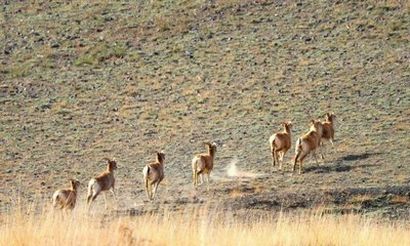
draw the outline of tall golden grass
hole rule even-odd
[[[121,216],[112,214],[88,214],[85,209],[81,208],[69,213],[55,212],[49,209],[35,212],[21,209],[6,214],[2,214],[0,218],[0,245],[166,245],[410,245],[410,227],[403,222],[390,222],[367,218],[357,215],[332,215],[315,212],[292,214],[286,214],[278,213],[274,216],[247,216],[247,218],[236,218],[231,212],[203,209],[188,209],[182,212],[170,212],[165,210],[155,214],[147,214],[139,216]]]

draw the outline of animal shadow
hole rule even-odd
[[[382,153],[365,153],[361,154],[353,154],[344,156],[338,159],[333,163],[331,163],[327,165],[313,165],[305,168],[305,172],[325,173],[336,172],[346,172],[359,168],[367,168],[372,166],[376,166],[379,164],[358,164],[360,165],[352,164],[344,164],[345,161],[354,161],[363,160],[375,155],[379,155]]]
[[[376,152],[374,153],[370,153],[354,154],[347,155],[340,158],[339,157],[339,161],[352,161],[363,160],[375,155],[380,155],[381,153]]]
[[[308,167],[304,168],[304,170],[306,173],[311,172],[318,173],[322,173],[341,172],[346,172],[359,168],[365,168],[373,166],[377,166],[377,164],[372,164],[352,165],[347,165],[339,164],[333,165],[335,164],[331,164],[327,165],[318,165],[320,166],[315,165]]]

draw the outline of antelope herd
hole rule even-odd
[[[293,159],[293,171],[294,173],[299,162],[298,174],[303,173],[303,160],[311,153],[318,165],[316,151],[322,146],[324,146],[323,140],[330,142],[333,147],[336,115],[332,112],[326,114],[324,121],[318,120],[311,120],[309,131],[297,139],[295,146],[295,155]],[[89,210],[92,203],[101,192],[104,192],[105,204],[107,209],[107,199],[104,191],[110,190],[116,201],[114,172],[117,168],[117,164],[115,160],[107,159],[107,169],[99,175],[89,181],[88,186],[87,204]],[[217,148],[216,143],[205,143],[208,152],[195,155],[192,161],[192,179],[194,188],[197,188],[200,178],[202,185],[205,176],[207,184],[207,190],[209,190],[209,178],[214,166],[214,161]],[[161,152],[157,152],[155,161],[144,166],[142,172],[147,196],[150,201],[154,199],[159,185],[165,176],[164,172],[165,154]],[[283,131],[273,134],[269,139],[272,158],[272,168],[278,164],[278,169],[282,170],[284,156],[291,147],[291,136],[292,122],[288,121],[283,123]],[[52,195],[53,207],[63,209],[73,209],[76,204],[80,182],[71,178],[70,182],[71,188],[58,190]],[[324,157],[323,152],[321,154],[322,160]]]

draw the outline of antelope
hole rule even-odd
[[[312,120],[311,122],[312,124],[310,128],[309,132],[304,135],[297,140],[295,148],[295,154],[293,168],[293,172],[295,171],[296,165],[299,160],[299,174],[301,174],[303,166],[303,161],[306,156],[310,153],[312,153],[316,161],[317,166],[318,164],[317,157],[315,152],[318,147],[319,147],[321,138],[323,133],[323,128],[322,123],[318,120]]]
[[[280,171],[282,168],[283,160],[284,156],[286,153],[291,147],[291,131],[292,123],[290,121],[282,123],[284,129],[282,132],[278,132],[272,135],[269,139],[270,147],[271,147],[272,159],[272,169],[278,162],[279,168]]]
[[[335,122],[336,116],[333,112],[331,113],[326,113],[325,120],[322,124],[323,129],[323,133],[321,138],[330,142],[333,147],[334,136],[335,130]],[[321,156],[323,160],[324,158],[323,154],[322,153]],[[322,145],[324,145],[323,143],[322,141]]]
[[[204,173],[206,175],[207,185],[207,190],[209,190],[209,177],[212,170],[213,170],[215,154],[217,149],[217,147],[215,143],[205,143],[208,149],[207,153],[202,153],[195,156],[194,157],[192,161],[193,182],[195,189],[198,185],[199,174],[200,176],[201,174],[201,185],[203,182],[203,177]]]
[[[96,177],[91,179],[88,184],[88,192],[87,199],[88,209],[90,209],[92,203],[100,193],[100,192],[104,191],[111,190],[115,200],[118,200],[116,199],[115,188],[115,183],[114,172],[117,168],[117,164],[115,160],[111,160],[107,158],[103,158],[108,162],[106,171],[102,172],[101,174]],[[105,192],[104,194],[105,203],[105,207],[107,210],[107,200]]]
[[[156,161],[148,164],[143,168],[143,177],[145,185],[146,193],[149,200],[154,200],[154,198],[157,192],[158,187],[160,183],[164,178],[164,168],[165,154],[161,152],[157,152],[156,157]]]
[[[70,183],[71,187],[67,189],[60,189],[54,192],[53,197],[52,195],[53,205],[54,208],[58,207],[60,209],[70,209],[70,210],[74,209],[75,205],[76,205],[77,195],[80,184],[80,182],[74,179],[70,179]]]

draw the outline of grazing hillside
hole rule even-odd
[[[0,110],[0,206],[3,210],[20,198],[31,200],[41,197],[49,198],[54,190],[66,184],[69,178],[74,177],[83,184],[81,201],[85,201],[85,188],[89,179],[105,169],[104,157],[116,158],[118,165],[116,173],[120,210],[155,209],[165,204],[176,210],[190,204],[214,202],[236,210],[259,209],[263,211],[284,208],[307,208],[323,205],[342,210],[374,211],[393,216],[408,214],[410,185],[409,147],[410,139],[410,26],[409,5],[404,1],[315,1],[299,2],[274,0],[260,1],[235,0],[195,1],[147,1],[89,2],[81,0],[55,3],[47,1],[7,1],[2,7],[1,23]],[[320,117],[330,111],[336,112],[337,118],[335,147],[327,149],[326,159],[317,166],[310,157],[305,163],[305,174],[291,175],[291,165],[286,163],[284,172],[272,171],[268,140],[270,135],[280,129],[280,123],[289,119],[294,123],[292,143],[309,128],[310,119]],[[191,181],[191,160],[194,154],[205,151],[204,141],[215,141],[218,145],[210,191],[193,192]],[[146,201],[142,181],[142,167],[154,158],[157,150],[166,152],[166,178],[159,187],[157,203],[140,206]],[[284,159],[289,164],[294,152],[293,147]],[[100,206],[103,199],[96,199]]]

